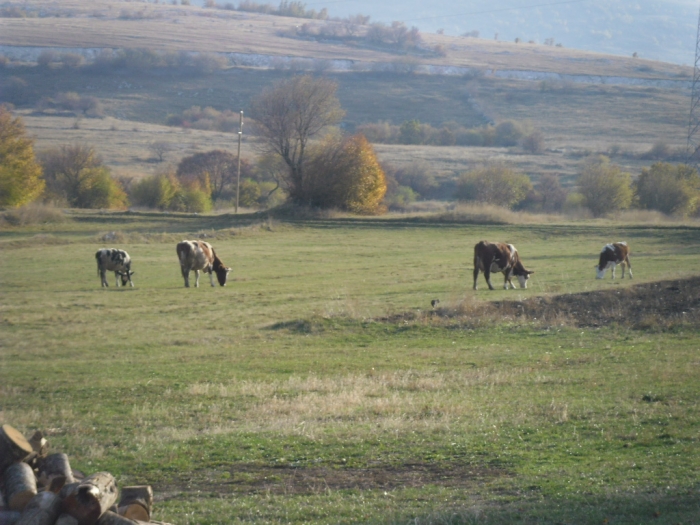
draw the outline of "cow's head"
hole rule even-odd
[[[527,287],[527,282],[531,274],[533,274],[536,272],[525,269],[520,260],[518,259],[513,269],[513,273],[518,279],[521,288],[526,289]]]
[[[612,264],[613,263],[609,262],[603,265],[597,264],[593,267],[596,269],[596,279],[603,279],[607,270]]]
[[[228,274],[231,270],[231,268],[224,265],[219,257],[214,253],[214,260],[212,265],[212,269],[216,275],[219,283],[222,287],[226,285]]]
[[[526,289],[527,287],[527,282],[531,274],[536,273],[533,271],[523,270],[525,271],[521,274],[516,274],[517,277],[521,288]]]
[[[130,281],[130,277],[136,272],[129,270],[125,271],[116,272],[120,275],[121,278],[122,286],[126,286]]]
[[[215,267],[214,269],[217,279],[221,287],[226,286],[228,274],[232,269],[230,267],[226,267],[222,265]]]

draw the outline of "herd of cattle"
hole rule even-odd
[[[512,282],[513,277],[517,278],[521,288],[527,288],[528,277],[535,272],[524,268],[515,245],[498,242],[479,241],[474,248],[473,288],[477,291],[477,277],[482,271],[490,290],[494,289],[490,279],[491,273],[503,273],[505,278],[504,289],[515,288]],[[225,286],[231,268],[225,266],[210,244],[204,241],[196,240],[189,241],[185,240],[177,244],[176,251],[184,280],[185,287],[189,287],[189,273],[195,271],[195,287],[199,286],[200,271],[209,274],[211,286],[215,286],[214,273],[221,287]],[[131,277],[134,273],[131,269],[131,258],[125,250],[103,248],[96,252],[97,267],[102,286],[107,287],[106,271],[115,272],[116,286],[129,284],[134,287]],[[622,265],[622,278],[624,278],[626,266],[631,279],[633,275],[629,258],[630,251],[626,242],[616,242],[604,246],[600,254],[599,262],[596,266],[596,279],[602,279],[608,269],[612,269],[612,276],[614,280],[616,265]]]

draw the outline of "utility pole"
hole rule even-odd
[[[241,109],[240,114],[239,124],[238,139],[238,150],[237,169],[236,190],[236,194],[235,213],[238,214],[239,200],[240,181],[241,163],[241,145],[243,130],[243,115],[244,113]]]
[[[687,163],[690,165],[697,165],[700,160],[699,156],[700,144],[699,140],[700,120],[700,15],[698,21],[698,28],[696,40],[694,71],[691,90],[691,104],[689,120],[687,143]]]

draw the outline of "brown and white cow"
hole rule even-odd
[[[225,286],[227,281],[228,274],[232,268],[225,267],[222,261],[216,254],[212,246],[205,241],[195,240],[190,241],[185,240],[177,244],[176,249],[181,268],[182,275],[185,283],[185,287],[189,287],[189,275],[190,271],[194,271],[196,276],[195,287],[199,286],[199,275],[200,270],[209,273],[211,286],[216,287],[213,275],[215,273],[218,281],[221,286]]]
[[[95,255],[97,265],[98,275],[101,279],[102,287],[108,287],[106,276],[106,271],[114,271],[116,280],[116,286],[118,287],[120,283],[124,286],[128,283],[133,287],[134,285],[130,277],[135,273],[131,269],[131,260],[129,254],[123,250],[111,248],[104,248],[97,251]]]
[[[511,280],[513,276],[517,277],[521,288],[527,288],[527,281],[534,272],[525,269],[520,260],[519,255],[515,247],[511,244],[507,244],[499,242],[495,243],[491,243],[487,241],[480,241],[474,248],[474,283],[473,288],[477,291],[477,279],[480,271],[483,272],[490,290],[494,289],[491,283],[490,276],[491,272],[499,272],[503,273],[505,278],[504,289],[508,289],[509,285],[514,289],[515,287]]]
[[[629,277],[632,278],[632,273],[631,264],[629,259],[630,251],[629,247],[626,242],[616,242],[604,246],[600,254],[599,262],[596,266],[596,279],[603,279],[608,268],[612,268],[612,279],[615,279],[615,271],[618,264],[622,266],[622,277],[624,280],[625,274],[625,264],[629,272]]]

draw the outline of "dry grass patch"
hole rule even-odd
[[[0,214],[0,226],[4,225],[13,226],[22,226],[42,224],[53,224],[62,223],[70,220],[61,209],[57,208],[52,203],[47,203],[33,202],[15,209],[8,210]]]

